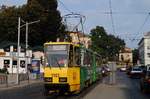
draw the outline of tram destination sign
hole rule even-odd
[[[48,51],[54,51],[59,50],[57,51],[62,50],[67,50],[67,45],[48,45],[47,48]]]

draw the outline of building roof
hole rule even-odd
[[[143,36],[150,36],[150,31],[148,32]]]
[[[123,48],[120,52],[121,53],[132,53],[132,49],[127,47]]]
[[[89,35],[79,32],[71,32],[68,34],[78,34],[80,38],[81,37],[89,37]]]
[[[144,37],[142,37],[138,44],[139,46],[143,41],[143,40],[147,38],[148,39],[150,39],[150,31],[146,33],[145,32]]]

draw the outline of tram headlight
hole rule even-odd
[[[44,78],[44,81],[47,82],[52,82],[52,77],[48,77]]]
[[[59,80],[59,82],[67,82],[67,78],[65,77],[60,77]]]

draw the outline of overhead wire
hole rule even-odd
[[[113,10],[112,14],[119,14],[123,15],[121,14],[125,15],[125,14],[129,15],[142,14],[144,14],[142,15],[146,14],[150,12],[122,12],[124,11],[120,12],[114,12]],[[110,11],[101,11],[98,13],[103,14],[110,14]]]
[[[64,9],[70,13],[74,13],[61,1],[62,0],[57,0],[64,8]]]
[[[72,18],[68,16],[71,15],[75,15],[74,18],[76,18],[80,16],[80,22],[73,28],[73,32],[75,28],[78,33],[78,27],[81,23],[81,28],[83,33],[83,37],[85,34],[84,33],[84,28],[83,24],[85,23],[86,19],[86,17],[80,14],[77,14],[73,12],[60,0],[57,1],[64,7],[64,9],[70,13],[72,14],[65,15],[69,17],[67,18]],[[77,34],[79,42],[80,42],[79,34]],[[84,36],[83,38],[84,43],[85,42],[84,39]],[[66,23],[66,19],[65,17],[65,21]],[[84,17],[84,21],[83,19]]]
[[[148,14],[144,20],[144,21],[138,30],[136,35],[135,36],[132,41],[135,41],[136,40],[138,35],[139,35],[141,30],[142,30],[150,16],[150,13],[148,13]]]
[[[115,28],[113,16],[112,9],[112,5],[111,0],[109,0],[109,5],[110,13],[111,21],[112,25],[113,33],[115,33]]]

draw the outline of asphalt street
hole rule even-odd
[[[127,76],[125,72],[117,72],[116,75],[116,84],[112,85],[110,85],[109,81],[109,77],[107,77],[103,80],[101,84],[97,85],[91,92],[84,97],[84,99],[150,99],[150,94],[145,94],[140,91],[140,88],[139,83],[140,79],[132,79]]]
[[[0,99],[150,99],[150,94],[145,94],[140,91],[139,84],[139,79],[134,79],[128,78],[128,76],[123,72],[117,72],[116,83],[115,85],[110,85],[109,82],[109,77],[104,78],[102,81],[99,81],[93,85],[83,91],[78,95],[56,95],[58,94],[48,96],[46,97],[44,96],[43,91],[44,90],[43,85],[42,83],[37,83],[33,85],[23,86],[25,87],[12,89],[10,90],[0,91]]]

